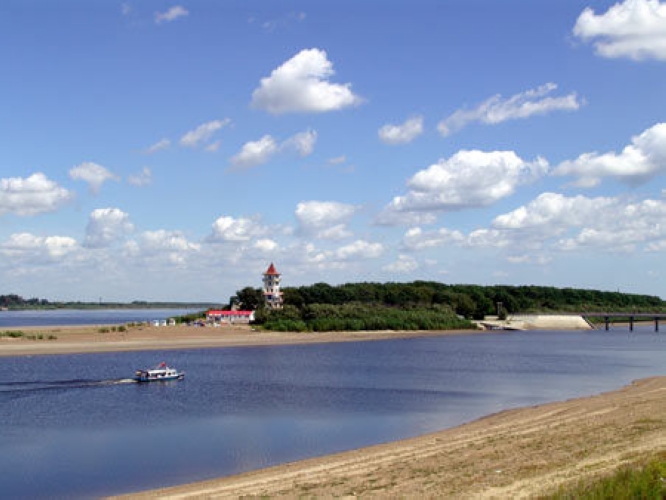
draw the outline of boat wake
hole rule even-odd
[[[135,384],[136,380],[129,378],[121,379],[108,379],[104,380],[90,379],[49,380],[31,381],[0,382],[0,394],[13,393],[21,393],[45,391],[55,390],[72,389],[88,388],[128,384]]]

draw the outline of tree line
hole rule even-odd
[[[308,330],[404,329],[429,329],[433,323],[438,330],[445,323],[451,328],[465,327],[464,319],[482,319],[489,314],[505,318],[507,314],[530,313],[635,312],[666,312],[666,302],[656,296],[584,289],[531,286],[446,284],[429,281],[416,281],[408,283],[350,283],[334,286],[324,283],[283,289],[284,307],[280,312],[264,309],[262,289],[247,287],[237,292],[229,303],[241,308],[256,310],[257,322],[273,329]],[[392,329],[388,326],[388,321],[400,327]],[[416,318],[423,323],[414,323]]]

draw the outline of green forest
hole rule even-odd
[[[270,311],[263,307],[262,289],[246,287],[231,298],[230,303],[244,309],[257,309],[256,322],[267,329],[280,331],[361,330],[403,329],[410,330],[469,328],[473,326],[468,320],[481,319],[487,315],[497,315],[502,318],[509,314],[524,313],[637,312],[666,312],[666,302],[656,296],[582,289],[538,286],[507,286],[453,285],[427,281],[417,281],[408,283],[350,283],[334,286],[324,283],[283,289],[284,309]]]

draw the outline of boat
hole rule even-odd
[[[162,362],[156,367],[151,369],[139,370],[135,372],[134,380],[137,382],[146,382],[163,381],[182,380],[186,374],[175,369],[167,366],[166,363]]]

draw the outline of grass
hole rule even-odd
[[[2,331],[4,332],[0,332],[0,337],[19,338],[21,338],[25,335],[23,331]]]
[[[666,452],[662,452],[655,457],[642,463],[621,467],[611,476],[600,478],[591,482],[584,480],[569,488],[562,488],[553,495],[544,498],[558,500],[581,499],[585,500],[618,499],[666,499]]]

